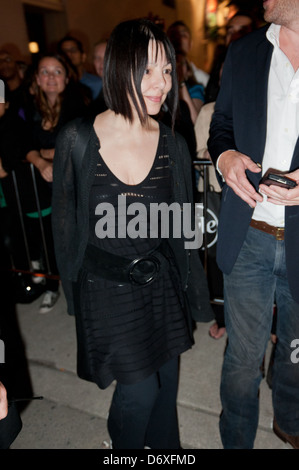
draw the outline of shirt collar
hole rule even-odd
[[[279,37],[280,33],[281,25],[277,25],[273,23],[272,23],[268,29],[266,33],[266,35],[268,39],[273,45],[275,47],[279,47]]]

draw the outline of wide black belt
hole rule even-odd
[[[154,281],[162,271],[168,267],[168,261],[167,256],[168,252],[166,244],[163,241],[157,249],[143,256],[132,258],[123,257],[101,249],[91,244],[88,244],[85,253],[83,263],[83,268],[87,271],[100,277],[120,283],[131,283],[137,285],[145,285]]]

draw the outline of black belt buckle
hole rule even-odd
[[[155,280],[159,272],[160,268],[160,261],[156,257],[152,256],[142,257],[136,259],[131,262],[128,268],[128,275],[130,282],[136,285],[146,285],[150,283]]]

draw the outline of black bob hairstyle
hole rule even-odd
[[[148,62],[148,45],[151,40],[155,41],[158,47],[163,47],[167,58],[172,67],[172,87],[167,96],[166,103],[172,118],[172,127],[174,127],[178,103],[178,86],[177,81],[175,51],[170,41],[164,32],[151,21],[144,19],[136,19],[123,22],[116,26],[109,39],[105,53],[104,63],[103,86],[103,91],[106,105],[117,114],[121,115],[132,122],[133,115],[129,98],[135,107],[142,125],[147,123],[148,116],[145,103],[141,91],[141,84]],[[137,100],[134,88],[135,87],[137,95]]]

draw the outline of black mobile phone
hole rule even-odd
[[[260,182],[260,184],[273,185],[286,188],[288,189],[296,187],[297,185],[296,181],[281,174],[269,173],[264,175],[264,176]]]

